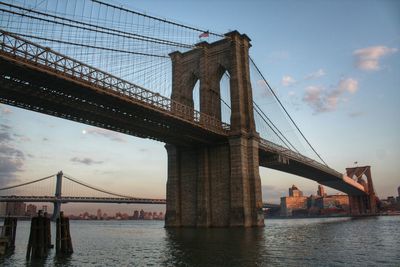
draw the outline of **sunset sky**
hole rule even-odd
[[[126,7],[220,33],[236,30],[249,36],[252,41],[251,55],[296,122],[313,145],[331,167],[341,172],[358,162],[358,166],[371,165],[375,188],[379,198],[395,195],[400,184],[400,166],[397,162],[400,156],[400,1],[394,1],[231,1],[183,1],[158,1],[118,1]],[[0,104],[0,187],[46,176],[61,170],[73,177],[122,194],[144,197],[164,198],[167,172],[167,156],[163,143],[129,136]],[[277,203],[291,185],[295,184],[307,195],[317,192],[317,182],[268,169],[260,168],[264,200]],[[109,208],[118,210],[121,206],[116,205]]]

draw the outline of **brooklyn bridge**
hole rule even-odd
[[[375,196],[370,167],[346,168],[347,172],[343,174],[329,167],[301,131],[275,93],[249,53],[252,40],[245,34],[234,31],[222,34],[177,23],[100,1],[50,1],[43,5],[16,4],[11,1],[0,2],[0,102],[9,105],[130,135],[164,142],[168,159],[165,223],[167,227],[199,227],[262,226],[264,222],[259,167],[269,168],[304,177],[349,194],[351,215],[367,215],[376,213]],[[269,110],[264,110],[253,96],[254,88],[264,91],[274,108],[274,114]],[[120,197],[119,201],[136,201],[160,203],[164,200]],[[302,141],[286,134],[288,124]],[[62,202],[61,198],[48,201]],[[63,199],[68,203],[74,199]]]

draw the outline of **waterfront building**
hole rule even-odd
[[[291,216],[295,214],[302,213],[307,210],[308,206],[308,198],[304,196],[303,195],[302,191],[300,191],[295,185],[291,185],[293,186],[289,189],[289,196],[287,197],[281,197],[281,216]]]
[[[397,189],[398,191],[398,195],[396,199],[398,204],[400,204],[400,185]]]
[[[303,192],[298,189],[295,185],[292,185],[291,189],[290,187],[289,190],[289,197],[301,197],[303,196]]]
[[[145,215],[145,213],[143,209],[141,209],[139,213],[139,219],[143,220]]]
[[[312,195],[308,197],[304,196],[302,192],[294,184],[289,190],[289,197],[281,197],[281,216],[298,216],[319,215],[342,214],[347,214],[349,211],[349,197],[344,194],[328,195],[326,194],[322,185],[319,185],[318,188],[317,195]]]
[[[5,202],[0,202],[0,216],[4,216],[6,215],[6,211],[7,203]]]
[[[17,216],[25,216],[26,206],[27,205],[23,202],[7,202],[6,209],[6,215]]]
[[[37,206],[33,204],[28,204],[30,205],[27,205],[26,211],[26,215],[30,217],[34,217],[37,213]]]
[[[349,199],[347,195],[341,194],[338,194],[334,195],[326,195],[325,197],[321,197],[321,198],[317,200],[316,205],[317,206],[322,209],[333,208],[339,208],[348,209],[349,207]]]
[[[97,212],[97,217],[96,215],[97,219],[97,220],[101,220],[102,218],[102,213],[101,209],[98,209]]]
[[[325,192],[324,187],[322,185],[318,185],[318,189],[317,194],[318,196],[323,197],[327,195]]]
[[[139,219],[139,211],[137,210],[135,210],[133,214],[133,215],[132,219],[137,220]]]

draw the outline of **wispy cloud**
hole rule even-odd
[[[262,191],[263,201],[268,201],[266,202],[278,204],[280,203],[280,198],[285,195],[285,193],[287,189],[285,188],[279,188],[275,186],[271,185],[263,185],[262,187]]]
[[[84,157],[86,158],[82,158],[74,157],[70,159],[71,162],[78,163],[90,166],[90,165],[99,164],[103,163],[103,161],[96,161],[90,158]]]
[[[379,60],[384,56],[392,54],[398,51],[398,49],[396,48],[391,48],[384,46],[380,45],[382,46],[375,46],[359,49],[354,51],[353,54],[355,58],[355,66],[360,69],[362,70],[371,71],[375,71],[380,69],[380,64]]]
[[[281,84],[284,86],[290,86],[296,83],[296,81],[292,76],[286,75],[282,77]]]
[[[307,75],[305,77],[306,80],[315,79],[319,78],[326,75],[325,71],[322,69],[318,69],[317,71],[310,73]]]
[[[82,133],[87,134],[93,135],[100,136],[107,138],[113,141],[120,142],[126,142],[126,140],[122,137],[120,133],[115,132],[104,129],[98,128],[90,128],[82,131]]]
[[[315,114],[325,112],[334,111],[337,107],[340,100],[343,100],[342,96],[346,93],[354,94],[358,89],[358,80],[351,78],[347,78],[339,81],[339,82],[334,88],[328,89],[322,86],[308,86],[303,97],[303,101],[307,103],[314,111]]]
[[[7,115],[12,113],[11,109],[8,108],[3,106],[2,108],[1,106],[1,112],[3,115]]]
[[[0,184],[1,186],[9,184],[9,182],[15,180],[17,176],[17,173],[23,170],[24,160],[25,162],[25,156],[23,152],[15,147],[13,143],[14,141],[13,135],[11,133],[11,127],[2,123],[0,126]]]
[[[352,112],[348,113],[348,116],[353,118],[358,117],[365,115],[365,113],[361,111],[355,111],[357,112]]]

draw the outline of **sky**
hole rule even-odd
[[[248,35],[252,39],[250,54],[305,135],[331,168],[344,172],[346,167],[370,165],[376,192],[382,198],[397,194],[397,188],[400,184],[400,167],[396,160],[400,158],[400,40],[400,1],[394,1],[242,1],[234,0],[172,1],[120,1],[125,7],[221,33],[237,30]],[[167,156],[163,143],[129,136],[5,105],[0,103],[0,185],[3,186],[44,177],[62,170],[68,175],[109,190],[123,194],[151,198],[164,198],[167,173]],[[287,195],[288,188],[294,183],[307,195],[316,194],[317,182],[260,167],[263,196],[263,200],[278,203],[281,196]],[[133,206],[109,206],[107,211],[123,209],[134,210]],[[67,212],[79,210],[79,204],[65,206]],[[328,194],[337,192],[328,188]],[[90,205],[94,211],[97,206]]]

